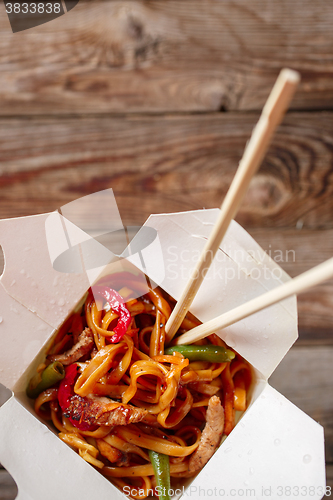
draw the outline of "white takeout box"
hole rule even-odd
[[[0,221],[0,242],[5,256],[5,269],[0,281],[0,382],[13,391],[13,396],[0,409],[0,461],[13,476],[18,486],[18,500],[56,500],[125,498],[122,493],[67,445],[43,422],[38,419],[25,393],[26,386],[55,330],[61,325],[105,266],[74,273],[59,272],[52,267],[52,262],[70,246],[80,245],[93,238],[63,216],[55,213]],[[250,405],[234,429],[204,468],[181,494],[194,500],[204,497],[249,497],[254,499],[306,498],[321,499],[325,492],[324,429],[268,385],[267,380],[297,338],[297,298],[290,298],[217,333],[252,365],[255,375]],[[249,300],[290,279],[281,269],[236,222],[232,222],[214,261],[191,307],[191,312],[204,322]],[[218,215],[218,209],[173,214],[151,215],[145,225],[157,231],[157,240],[143,249],[140,255],[135,253],[127,258],[177,300]],[[60,221],[67,239],[51,237]],[[133,241],[140,241],[140,230]]]

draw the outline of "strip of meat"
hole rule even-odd
[[[84,397],[76,395],[71,397],[70,402],[66,415],[81,423],[84,422],[90,425],[104,425],[108,426],[125,425],[139,422],[147,415],[147,411],[130,405],[119,403],[105,397],[98,397],[91,395]]]
[[[220,399],[216,396],[212,396],[209,401],[206,416],[206,424],[201,437],[200,442],[198,447],[189,460],[189,472],[193,472],[202,469],[214,453],[221,441],[224,427],[224,411]]]
[[[111,463],[114,463],[122,459],[123,455],[121,451],[116,448],[112,446],[102,439],[96,439],[97,446],[101,454],[102,455],[108,459]]]
[[[46,358],[53,362],[57,361],[61,363],[65,366],[69,365],[76,362],[82,357],[87,354],[91,351],[94,345],[94,339],[93,334],[90,328],[85,328],[79,336],[76,344],[69,350],[62,354],[54,355],[50,355]]]
[[[118,467],[130,467],[130,458],[129,454],[118,449],[108,443],[103,439],[96,439],[97,446],[101,454],[105,457],[112,463],[113,463]]]

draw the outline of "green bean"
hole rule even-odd
[[[60,362],[53,362],[45,368],[41,374],[39,373],[34,376],[30,381],[27,388],[26,393],[29,398],[35,399],[40,393],[49,388],[65,377],[65,370],[63,366]]]
[[[189,359],[191,361],[205,361],[221,363],[224,362],[229,362],[235,358],[235,353],[232,351],[221,346],[209,345],[204,345],[200,346],[194,345],[178,345],[170,347],[165,350],[165,354],[171,355],[175,352],[181,353],[184,357]]]
[[[149,457],[153,467],[155,477],[159,500],[170,500],[170,471],[169,456],[150,450],[149,451]]]

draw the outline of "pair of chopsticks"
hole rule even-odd
[[[256,172],[267,150],[276,127],[280,124],[299,83],[300,75],[295,71],[288,69],[283,69],[280,73],[250,139],[229,190],[221,206],[219,217],[205,246],[198,262],[166,325],[166,343],[170,343],[177,332],[191,305],[199,289],[232,220],[236,214],[253,176]],[[177,338],[175,344],[189,344],[197,341],[211,334],[295,294],[300,293],[333,277],[333,258],[332,258],[280,286],[193,329]]]

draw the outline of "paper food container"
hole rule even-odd
[[[83,231],[70,211],[0,221],[0,242],[5,256],[5,267],[0,284],[0,382],[13,391],[13,396],[0,409],[0,461],[13,476],[18,486],[18,500],[56,500],[125,498],[124,494],[57,437],[56,433],[37,417],[25,393],[27,384],[43,356],[48,341],[80,300],[93,281],[106,270],[108,261],[118,261],[118,265],[135,265],[177,300],[218,216],[218,210],[204,210],[172,214],[152,215],[131,242],[133,252],[127,249],[121,261],[97,239],[105,230],[95,234]],[[299,498],[321,499],[325,493],[325,470],[323,428],[268,385],[267,380],[297,338],[297,304],[294,296],[216,333],[251,364],[255,375],[250,405],[233,430],[200,473],[187,484],[187,488],[178,495],[195,500],[204,497],[226,497],[262,499]],[[213,263],[191,307],[191,311],[202,323],[235,307],[290,279],[281,269],[236,222],[232,222]],[[57,270],[62,254],[72,248],[80,250],[82,269],[73,268]],[[144,248],[140,243],[140,239],[148,227],[155,235]],[[97,250],[102,257],[98,263],[89,260]],[[122,228],[116,215],[113,230]]]

